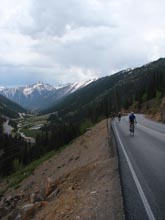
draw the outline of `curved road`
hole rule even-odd
[[[9,125],[9,120],[7,120],[7,121],[3,123],[3,132],[8,135],[10,135],[12,131],[14,128],[13,127]]]
[[[119,162],[121,175],[121,179],[123,188],[126,217],[129,220],[165,220],[165,125],[151,121],[147,119],[142,115],[136,115],[137,120],[137,124],[135,128],[135,134],[133,137],[129,132],[129,128],[128,117],[122,117],[122,121],[118,122],[117,119],[112,123],[112,127],[115,135],[118,148],[119,158]]]

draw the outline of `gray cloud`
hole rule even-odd
[[[114,27],[113,14],[110,17],[109,15],[111,12],[110,7],[107,8],[107,4],[109,7],[109,3],[102,3],[101,1],[93,0],[79,0],[81,1],[73,0],[69,0],[57,1],[51,0],[43,1],[45,0],[37,1],[33,0],[32,3],[33,6],[30,12],[30,14],[33,19],[33,24],[29,30],[31,34],[37,35],[38,36],[44,34],[52,35],[56,35],[60,36],[64,34],[71,29],[75,29],[79,27],[90,27],[109,26]],[[26,29],[25,32],[26,34]]]
[[[0,13],[0,84],[11,84],[30,83],[36,80],[41,80],[56,84],[85,80],[99,76],[107,75],[119,70],[144,64],[165,55],[165,22],[164,24],[165,17],[164,10],[165,4],[163,0],[147,0],[144,2],[141,0],[137,1],[127,0],[63,0],[59,1],[49,0],[10,0],[3,4]]]

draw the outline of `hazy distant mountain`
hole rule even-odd
[[[15,118],[19,117],[19,113],[21,113],[25,112],[25,109],[24,109],[20,106],[7,98],[1,95],[0,96],[0,115],[7,116],[5,117]]]
[[[38,82],[35,84],[23,87],[11,88],[0,87],[0,94],[19,104],[25,108],[27,109],[36,110],[42,110],[47,108],[53,105],[59,100],[64,97],[74,92],[79,89],[84,87],[94,81],[95,80],[89,80],[89,81],[71,84],[67,84],[69,85],[55,87],[46,83]]]

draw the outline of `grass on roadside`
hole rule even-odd
[[[87,130],[85,129],[91,128],[94,124],[90,121],[92,120],[87,120],[85,121],[81,124],[80,129],[81,134],[82,134]]]
[[[19,187],[19,183],[24,179],[26,178],[33,173],[36,168],[45,161],[49,159],[54,156],[57,152],[58,151],[52,151],[48,153],[44,156],[39,159],[34,161],[28,165],[26,167],[22,168],[13,174],[8,177],[7,178],[8,183],[9,181],[8,187],[12,187],[17,188]]]
[[[36,168],[44,162],[51,158],[58,153],[59,153],[67,147],[69,145],[64,145],[63,147],[59,148],[60,149],[56,151],[52,151],[48,153],[42,157],[37,160],[34,161],[25,167],[24,168],[20,168],[20,170],[19,170],[6,178],[6,179],[8,183],[8,188],[11,187],[15,188],[15,189],[19,187],[19,183],[26,178],[32,174]],[[2,190],[5,191],[8,189],[6,187],[6,190]]]

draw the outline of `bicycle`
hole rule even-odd
[[[118,116],[118,120],[120,123],[121,119],[121,113],[119,111]]]
[[[131,133],[134,137],[135,129],[135,123],[134,122],[130,122],[130,135]]]

